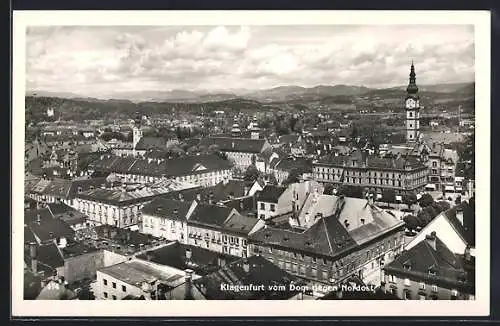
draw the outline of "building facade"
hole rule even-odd
[[[428,175],[428,170],[427,166],[413,157],[403,158],[382,158],[374,156],[369,156],[360,152],[356,152],[347,157],[335,156],[313,162],[313,179],[324,184],[330,183],[335,186],[346,185],[360,186],[374,192],[381,194],[384,189],[393,189],[397,195],[410,191],[418,192],[423,191],[427,183]]]

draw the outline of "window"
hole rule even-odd
[[[106,279],[103,279],[103,283],[106,287],[107,286],[107,282],[108,283]]]
[[[116,295],[112,295],[112,299],[115,300],[117,299]]]
[[[404,293],[404,299],[407,300],[411,300],[411,292],[409,290],[405,290]]]
[[[327,278],[328,280],[328,272],[327,271],[323,271],[322,274],[322,278],[326,280]]]
[[[413,112],[409,112],[409,117],[413,117]]]
[[[112,286],[115,290],[116,288],[116,283],[114,282],[112,282]]]
[[[421,282],[419,285],[419,289],[424,290],[425,290],[425,283]]]
[[[410,286],[410,281],[407,277],[405,280],[404,278],[404,285],[406,286]]]
[[[317,269],[315,268],[311,268],[311,276],[313,277],[317,277]]]
[[[106,292],[103,293],[104,297],[104,298],[108,298],[108,293]]]
[[[265,210],[265,203],[261,203],[260,205],[260,209],[263,210]]]
[[[122,291],[125,292],[126,292],[126,286],[124,285],[122,285]]]
[[[432,285],[432,292],[438,292],[438,288],[437,285]]]
[[[387,277],[387,281],[390,283],[396,283],[396,277],[393,275],[388,275]]]
[[[264,220],[265,219],[265,215],[263,214],[261,214],[260,217],[260,219]]]
[[[323,259],[323,264],[326,265],[327,265],[327,260],[325,259]]]
[[[272,253],[272,249],[270,246],[268,249],[269,254],[270,253]]]
[[[457,300],[458,295],[458,291],[457,290],[453,290],[451,291],[451,295],[450,299],[453,300]]]
[[[273,212],[275,212],[275,204],[271,204],[270,206],[270,210]]]
[[[318,262],[317,261],[316,257],[312,257],[312,262],[314,263]]]

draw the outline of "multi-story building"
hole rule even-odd
[[[213,251],[234,256],[245,257],[249,256],[248,247],[248,237],[255,232],[264,226],[264,222],[258,219],[241,215],[233,208],[220,205],[201,204],[197,204],[191,215],[188,216],[188,231],[187,244],[207,249]]]
[[[157,237],[162,237],[168,240],[174,241],[178,241],[181,243],[186,243],[188,235],[187,219],[192,213],[197,204],[197,201],[185,201],[162,198],[157,198],[144,206],[142,210],[143,221],[142,226],[142,232]]]
[[[257,208],[258,218],[264,220],[268,220],[276,216],[300,211],[308,195],[313,192],[323,192],[323,187],[318,183],[308,179],[307,181],[291,184],[286,187],[267,184],[262,191],[258,193],[256,197],[257,201]]]
[[[187,282],[191,282],[191,279],[196,279],[200,277],[194,274],[189,270],[183,271],[168,266],[160,265],[147,261],[137,259],[133,259],[117,264],[102,268],[97,270],[97,279],[94,288],[95,296],[97,300],[122,300],[130,297],[139,298],[146,300],[156,299],[157,293],[159,298],[171,289]]]
[[[275,160],[275,164],[271,166],[270,172],[273,173],[279,185],[280,184],[287,179],[291,171],[295,171],[297,173],[302,177],[306,178],[312,175],[312,163],[309,159],[303,158],[291,157]]]
[[[76,208],[75,198],[79,193],[101,187],[106,183],[106,178],[95,178],[83,180],[70,180],[57,178],[49,179],[44,178],[38,181],[30,190],[29,197],[33,199],[42,205],[52,203],[63,203],[74,208]]]
[[[448,149],[442,144],[437,144],[433,143],[429,148],[429,151],[427,165],[429,170],[428,183],[427,188],[430,190],[436,190],[445,192],[455,192],[455,178],[456,166],[458,162],[458,155],[456,150]]]
[[[390,189],[394,190],[396,194],[402,194],[409,191],[414,191],[418,192],[424,190],[427,183],[428,170],[426,166],[415,158],[411,157],[401,158],[394,158],[371,156],[359,151],[347,156],[334,156],[313,162],[313,178],[319,182],[325,183],[330,183],[335,186],[344,185],[351,185],[363,187],[373,192],[381,194],[384,189]]]
[[[227,137],[210,137],[202,140],[200,144],[207,146],[216,145],[218,150],[226,154],[229,160],[233,162],[235,167],[241,170],[246,170],[250,165],[254,164],[267,149],[271,149],[271,145],[264,139],[243,138]]]
[[[385,284],[384,289],[404,300],[473,300],[475,296],[475,259],[471,255],[468,247],[462,255],[456,255],[437,237],[436,232],[432,232],[410,249],[405,251],[393,261],[384,267]]]
[[[141,210],[143,206],[155,198],[172,191],[179,190],[175,187],[192,187],[192,185],[187,185],[177,184],[170,187],[153,187],[155,186],[144,187],[140,186],[130,187],[123,185],[119,188],[99,188],[79,193],[76,199],[76,209],[89,216],[89,222],[95,225],[106,224],[122,228],[140,228],[142,220]]]
[[[156,182],[165,177],[173,179],[182,182],[187,182],[202,186],[214,185],[226,178],[230,178],[232,175],[230,162],[215,154],[211,155],[203,155],[189,156],[167,159],[148,159],[114,156],[110,154],[103,154],[100,158],[89,165],[89,171],[93,172],[114,173],[128,182],[137,182],[141,183]]]
[[[379,284],[381,277],[381,266],[391,261],[396,254],[401,251],[404,243],[404,223],[366,200],[354,198],[347,198],[330,195],[326,201],[335,213],[329,216],[323,216],[321,212],[309,217],[296,228],[286,223],[282,226],[268,226],[256,232],[250,237],[251,251],[254,255],[258,254],[263,256],[291,274],[309,279],[312,283],[327,284],[337,284],[351,275],[356,275],[366,283]]]

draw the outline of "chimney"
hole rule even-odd
[[[464,258],[466,262],[470,262],[471,260],[471,252],[470,247],[471,246],[467,245],[464,252]]]
[[[187,248],[185,252],[185,255],[187,260],[191,260],[191,258],[192,254],[191,249]]]
[[[186,269],[185,272],[185,299],[190,300],[188,299],[193,299],[192,294],[192,277],[193,271],[189,269]]]
[[[41,221],[41,216],[38,212],[37,214],[37,220],[36,220],[39,225],[40,225]]]
[[[226,262],[224,258],[220,256],[218,256],[218,266],[220,267],[224,267]]]
[[[31,266],[32,272],[35,274],[37,274],[37,249],[36,244],[35,242],[31,242],[29,246],[30,250]]]
[[[209,204],[213,204],[213,199],[214,195],[213,192],[210,192],[209,195]]]
[[[249,273],[250,269],[250,266],[248,260],[245,259],[243,262],[243,269],[245,273]]]
[[[178,197],[180,201],[184,201],[184,197],[182,193],[179,193]]]
[[[463,215],[463,209],[460,207],[458,207],[456,211],[456,218],[458,219],[462,226],[464,226]]]
[[[426,240],[429,245],[434,249],[432,250],[436,250],[436,232],[434,231],[430,233],[432,234],[426,235]]]
[[[199,202],[201,202],[201,195],[199,192],[196,196],[196,200]]]

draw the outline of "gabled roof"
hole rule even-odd
[[[435,284],[442,285],[446,287],[455,286],[463,288],[471,284],[464,284],[467,277],[461,257],[452,253],[448,247],[434,234],[435,240],[435,250],[426,238],[413,247],[403,253],[393,261],[384,267],[385,273],[395,273],[399,275],[406,275],[409,277],[418,279],[429,284]],[[429,270],[434,271],[435,275],[429,273]]]
[[[191,206],[191,202],[182,201],[170,199],[162,198],[157,198],[152,201],[144,206],[142,210],[143,214],[162,218],[173,219],[177,220],[186,221],[186,217],[189,210]]]
[[[66,199],[70,199],[75,197],[79,189],[83,191],[93,188],[99,187],[106,182],[106,178],[94,178],[82,180],[70,180],[64,179],[56,178],[52,180],[41,180],[32,188],[32,192],[53,196],[59,198]]]
[[[312,164],[311,160],[304,158],[286,158],[282,159],[276,164],[274,168],[277,169],[285,171],[290,171],[294,169],[297,169],[303,172],[312,172]]]
[[[198,224],[215,227],[219,227],[223,226],[225,221],[233,214],[236,213],[234,209],[224,206],[220,205],[206,204],[202,203],[197,205],[190,217],[188,223],[194,224]]]
[[[474,206],[466,202],[462,202],[460,205],[454,206],[442,213],[450,223],[467,245],[475,248],[475,211]],[[463,225],[456,216],[458,210],[462,210],[463,214]]]
[[[263,189],[263,190],[258,193],[257,198],[258,201],[268,202],[273,203],[277,203],[280,197],[287,189],[287,188],[282,186],[278,186],[267,184]]]

